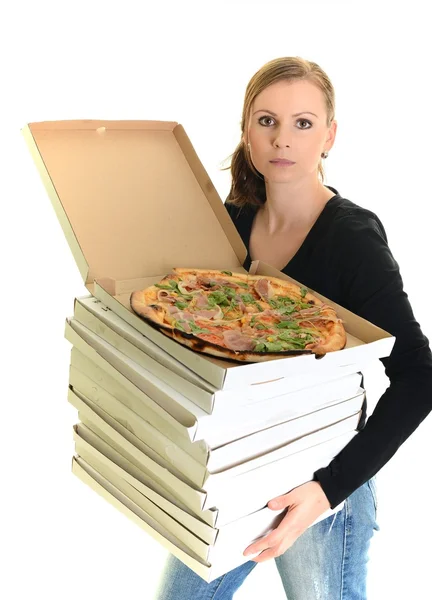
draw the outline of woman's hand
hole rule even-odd
[[[319,482],[311,481],[296,488],[286,494],[273,499],[268,504],[269,509],[278,510],[288,507],[288,511],[278,527],[269,534],[247,547],[243,554],[245,556],[262,551],[259,555],[252,560],[258,563],[277,557],[283,554],[310,525],[322,514],[330,508],[330,504]]]

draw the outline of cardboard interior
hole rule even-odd
[[[113,121],[78,120],[32,123],[23,128],[23,134],[62,225],[86,286],[90,290],[94,279],[105,278],[126,282],[170,272],[172,266],[189,265],[205,268],[241,269],[246,256],[246,249],[215,188],[198,157],[182,126],[174,122],[152,121]]]

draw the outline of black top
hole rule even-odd
[[[383,225],[375,214],[340,196],[335,188],[326,186],[335,193],[325,206],[298,251],[282,271],[303,284],[392,334],[397,339],[389,357],[381,359],[390,384],[367,421],[365,409],[358,427],[359,432],[327,467],[318,470],[315,474],[333,508],[341,502],[383,467],[432,409],[432,356],[428,341],[415,318],[403,286],[398,264],[390,251]],[[243,268],[250,270],[249,242],[252,223],[258,207],[249,206],[240,208],[226,204],[227,210],[249,251]]]

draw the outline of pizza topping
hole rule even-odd
[[[157,295],[157,300],[172,303],[176,302],[178,299],[178,297],[171,294],[166,290],[164,289],[159,289]]]
[[[179,309],[179,310],[183,310],[187,308],[188,308],[189,305],[186,303],[180,301],[176,301],[175,303],[175,307]]]
[[[217,285],[218,282],[214,279],[202,276],[198,276],[197,279],[197,284],[202,288],[208,289],[216,285]]]
[[[167,284],[161,284],[155,283],[157,284],[154,284],[156,288],[159,288],[165,290],[171,290],[173,289],[171,285]]]
[[[276,324],[276,328],[281,329],[299,329],[299,324],[295,321],[285,320],[278,323]]]
[[[264,310],[257,300],[250,293],[248,294],[242,294],[240,295],[243,302],[246,306],[246,312],[256,312],[257,309],[259,312],[263,312]]]
[[[263,300],[268,301],[271,299],[274,294],[274,292],[268,280],[263,278],[258,280],[254,285],[254,289]]]
[[[308,322],[314,322],[318,321],[329,322],[333,322],[335,323],[342,322],[342,320],[337,318],[335,315],[331,315],[327,314],[328,315],[322,315],[312,316],[308,317]]]
[[[205,319],[222,319],[224,315],[220,307],[218,305],[215,309],[209,310],[204,310],[194,311],[194,313],[193,314]]]
[[[170,293],[176,293],[180,295],[185,299],[189,300],[193,298],[191,294],[181,290],[178,286],[179,285],[177,281],[172,279],[168,279],[170,280],[163,280],[167,282],[166,283],[160,284],[155,284],[155,287],[160,289],[161,290],[168,290],[172,292]]]
[[[191,329],[187,321],[180,319],[178,320],[173,320],[172,325],[177,329],[184,332],[189,333],[191,332]]]
[[[232,350],[241,351],[249,350],[250,351],[254,349],[255,343],[253,339],[248,337],[244,335],[238,331],[234,330],[227,330],[223,332],[223,337],[226,347]]]
[[[210,333],[212,332],[208,329],[201,327],[198,325],[192,320],[191,319],[188,323],[193,333],[197,333],[195,334],[202,333]]]
[[[305,308],[298,311],[293,316],[301,315],[302,316],[306,316],[311,315],[320,314],[320,307],[313,307],[309,308]]]
[[[195,293],[200,291],[200,289],[196,281],[196,278],[193,279],[195,280],[189,279],[186,281],[181,281],[177,282],[177,285],[179,292],[185,295],[195,294]]]
[[[193,305],[199,308],[203,308],[208,307],[208,299],[206,295],[201,291],[200,291],[199,295],[198,295],[194,298]]]

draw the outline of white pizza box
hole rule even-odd
[[[128,342],[147,356],[168,369],[170,373],[174,373],[207,393],[221,397],[225,392],[217,389],[207,381],[185,366],[125,321],[99,300],[92,295],[76,297],[74,301],[74,318],[95,333],[109,341],[108,336],[113,332],[119,335],[121,339]],[[124,348],[128,348],[127,344],[122,344],[117,337],[112,336],[114,340]],[[207,396],[203,397],[207,403]]]
[[[195,442],[202,440],[212,448],[247,434],[283,420],[287,414],[300,416],[341,400],[354,396],[358,391],[361,379],[360,373],[351,373],[340,379],[328,381],[319,385],[276,397],[249,405],[232,408],[227,415],[223,413],[210,415],[157,377],[129,359],[115,348],[87,330],[73,319],[67,319],[65,327],[65,338],[73,344],[71,355],[71,364],[86,374],[92,379],[102,383],[102,387],[142,417],[154,424],[154,413],[157,412],[156,427],[170,438],[180,437],[187,442],[191,440]],[[126,386],[127,394],[123,393]]]
[[[147,454],[151,453],[152,457],[161,464],[169,469],[171,473],[180,476],[190,483],[200,488],[215,489],[224,483],[227,478],[241,475],[249,471],[261,468],[268,464],[296,454],[302,450],[316,445],[356,428],[358,423],[361,412],[351,413],[349,416],[303,435],[293,438],[271,450],[253,454],[252,458],[240,460],[225,468],[211,470],[181,449],[154,428],[146,427],[147,437],[145,441],[132,432],[123,418],[117,419],[106,411],[101,405],[93,402],[81,394],[80,398],[88,407],[105,420],[133,445]],[[315,412],[305,417],[310,423],[310,416],[314,417]],[[81,403],[75,403],[75,407],[80,410]],[[73,394],[78,394],[77,390],[72,390]],[[300,425],[296,426],[300,432]],[[360,397],[357,402],[362,402]],[[330,410],[335,411],[333,406]],[[74,399],[72,395],[72,404]]]
[[[243,265],[247,255],[246,248],[182,126],[176,122],[146,121],[71,120],[31,123],[23,127],[23,134],[53,205],[87,289],[110,309],[188,368],[219,389],[232,389],[288,376],[304,374],[305,378],[346,365],[388,356],[395,340],[390,334],[318,294],[324,301],[333,306],[344,321],[348,336],[347,347],[317,360],[314,354],[279,358],[258,363],[244,364],[216,358],[193,351],[169,338],[131,311],[130,294],[157,282],[175,267],[204,268],[245,272]],[[254,274],[269,275],[266,264],[258,262],[250,266]],[[270,268],[282,278],[292,281],[288,276]]]
[[[192,521],[190,515],[181,515],[177,508],[155,494],[148,487],[143,485],[84,442],[78,437],[76,449],[77,456],[97,473],[108,481],[182,542],[203,561],[215,564],[219,555],[228,553],[238,554],[240,558],[247,546],[264,535],[271,532],[280,522],[286,514],[286,509],[274,511],[266,507],[218,529],[203,525],[197,518]],[[318,520],[324,519],[338,511],[343,507],[343,503],[334,509],[327,510]],[[207,538],[204,540],[186,525],[183,521]],[[164,509],[160,508],[158,502],[164,503]]]
[[[148,445],[160,455],[170,462],[170,456],[175,456],[176,464],[181,463],[183,474],[195,473],[195,477],[201,477],[208,471],[214,473],[226,469],[283,446],[292,442],[296,439],[340,421],[359,412],[364,400],[364,390],[360,387],[356,396],[302,416],[288,420],[213,448],[208,448],[207,452],[202,452],[192,441],[187,444],[177,444],[166,435],[112,396],[108,392],[98,395],[93,392],[91,380],[71,366],[69,383],[73,390],[76,390],[94,404],[98,406],[140,440]]]
[[[258,535],[254,538],[235,536],[234,530],[231,535],[236,542],[235,546],[229,547],[225,544],[221,544],[222,551],[215,547],[211,553],[212,565],[187,547],[185,543],[170,532],[165,526],[160,523],[108,480],[78,456],[72,459],[72,470],[75,475],[111,504],[143,529],[165,548],[206,581],[210,582],[255,557],[258,553],[245,557],[242,552],[245,548],[268,532],[268,527],[256,528]],[[341,510],[337,507],[324,513],[316,520],[314,524]],[[280,520],[281,516],[279,514],[274,517],[275,521]],[[242,539],[247,539],[246,544]],[[276,521],[272,527],[276,527]]]
[[[290,399],[290,395],[273,398],[262,403],[258,402],[249,407],[247,411],[241,409],[233,410],[230,419],[206,415],[205,419],[212,425],[206,429],[206,438],[190,443],[194,438],[188,435],[189,428],[176,421],[120,373],[116,372],[115,378],[74,347],[71,352],[69,383],[76,389],[96,403],[107,402],[112,398],[120,402],[153,426],[197,460],[207,460],[207,455],[210,451],[257,432],[339,403],[358,395],[363,389],[360,385],[361,376],[356,373],[346,376],[336,386],[336,382],[330,382],[320,387],[308,388],[301,393],[295,392],[295,402]],[[113,369],[108,363],[107,367]]]
[[[329,463],[346,445],[356,434],[355,427],[359,417],[352,417],[331,427],[335,437],[329,438],[329,432],[325,431],[321,438],[328,440],[319,442],[320,432],[314,433],[316,445],[267,464],[259,466],[259,458],[255,463],[258,467],[245,472],[243,464],[208,478],[205,483],[205,489],[192,484],[178,471],[173,472],[172,465],[158,455],[150,448],[141,443],[139,448],[130,441],[132,434],[98,407],[89,405],[78,393],[69,390],[68,398],[70,403],[78,409],[80,421],[139,469],[146,473],[169,491],[188,507],[195,512],[217,507],[226,523],[251,513],[265,506],[270,498],[284,493],[303,483],[312,479],[315,471]]]
[[[108,442],[96,434],[83,423],[78,423],[74,428],[74,438],[76,445],[77,453],[83,456],[86,460],[89,453],[95,455],[97,459],[110,464],[124,478],[150,498],[155,503],[179,521],[189,525],[189,529],[205,541],[215,538],[213,531],[234,522],[243,516],[232,518],[230,514],[225,511],[220,512],[217,508],[205,509],[192,509],[182,502],[179,498],[158,482],[149,474],[134,464],[112,446],[113,442],[107,437]],[[198,519],[198,523],[187,518],[181,511]],[[145,489],[151,489],[154,495],[146,494]],[[209,529],[200,524],[205,524]]]
[[[157,429],[199,461],[206,461],[209,452],[242,438],[282,423],[340,403],[365,391],[359,385],[360,378],[357,373],[346,377],[346,382],[333,392],[327,383],[324,390],[315,388],[303,392],[304,403],[290,401],[289,395],[265,401],[270,414],[266,414],[261,403],[257,403],[246,411],[242,410],[233,411],[230,419],[212,418],[212,428],[208,438],[192,443],[190,437],[179,435],[178,430],[172,427],[169,422],[162,419],[145,405],[141,405],[139,398],[128,394],[128,390],[107,374],[74,347],[71,353],[69,384],[97,404],[109,404],[113,399],[120,402]],[[296,392],[296,400],[300,396]],[[335,388],[334,382],[330,384]]]
[[[74,319],[88,330],[115,348],[130,359],[168,384],[210,414],[230,413],[234,407],[245,406],[277,396],[329,381],[339,380],[343,375],[358,371],[361,365],[349,365],[336,371],[324,372],[317,376],[306,379],[302,376],[283,377],[276,380],[255,385],[249,385],[233,390],[218,390],[200,378],[156,345],[92,296],[87,296],[75,299]]]
[[[135,468],[135,475],[138,470],[138,477],[131,474],[130,469],[134,470],[133,465],[113,449],[83,424],[78,422],[73,429],[73,436],[75,443],[75,452],[103,475],[103,467],[111,471],[111,479],[114,483],[116,477],[121,478],[177,521],[183,525],[197,537],[208,544],[213,544],[216,539],[218,530],[215,526],[217,511],[213,509],[209,511],[202,511],[198,517],[171,494],[146,475],[143,482],[143,472]],[[114,460],[109,459],[114,456]]]

